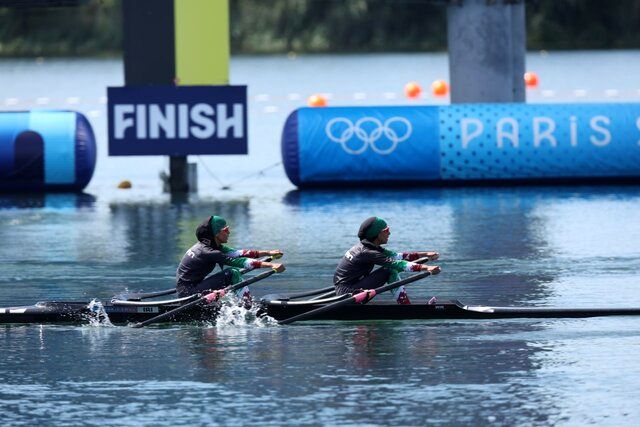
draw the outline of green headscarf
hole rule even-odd
[[[209,222],[210,224],[213,236],[217,235],[227,224],[225,219],[219,216],[212,216]]]
[[[387,227],[386,221],[378,217],[374,217],[374,218],[370,225],[367,226],[365,233],[366,238],[371,241],[375,239],[381,231]]]

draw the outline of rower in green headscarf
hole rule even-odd
[[[273,268],[277,272],[281,272],[286,269],[283,264],[266,262],[254,259],[265,256],[271,256],[275,259],[280,258],[284,253],[280,250],[252,250],[242,249],[238,250],[226,245],[230,233],[230,229],[225,219],[215,215],[207,218],[196,228],[196,235],[198,242],[189,249],[183,257],[176,273],[178,295],[182,297],[210,290],[217,290],[241,281],[239,268]],[[236,294],[246,302],[250,302],[251,298],[249,288],[243,288]],[[214,269],[216,265],[232,267],[207,277]]]
[[[433,274],[438,274],[441,269],[437,266],[429,266],[411,262],[419,258],[428,257],[430,261],[438,259],[439,255],[436,251],[408,252],[396,252],[386,249],[381,246],[387,243],[390,235],[390,230],[386,221],[379,217],[369,217],[361,224],[358,234],[360,242],[347,251],[338,265],[334,277],[334,284],[338,295],[353,292],[360,289],[374,289],[385,283],[390,283],[399,280],[399,272],[406,271],[429,271]],[[399,304],[410,304],[406,289],[402,286],[392,291]],[[382,267],[371,273],[376,264]]]

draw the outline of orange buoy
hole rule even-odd
[[[128,180],[123,180],[118,184],[118,188],[121,189],[128,189],[132,188],[132,183]]]
[[[418,83],[414,81],[409,81],[404,87],[404,92],[406,97],[412,99],[418,98],[420,96],[422,92],[422,88],[421,87]]]
[[[537,74],[533,72],[526,72],[524,75],[524,81],[527,88],[535,88],[539,85],[537,84],[539,83]]]
[[[307,101],[307,105],[310,107],[326,107],[327,105],[327,101],[326,97],[320,94],[314,94],[309,97]]]
[[[449,87],[446,81],[442,80],[435,80],[432,84],[431,86],[432,92],[434,96],[442,97],[447,95],[449,91]]]

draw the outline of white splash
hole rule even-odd
[[[89,322],[89,326],[100,327],[112,327],[114,326],[110,320],[107,313],[104,309],[102,302],[93,298],[89,303],[87,307],[89,311],[86,317]]]
[[[259,307],[254,304],[248,308],[236,297],[232,295],[228,295],[221,299],[218,313],[215,324],[218,329],[225,328],[229,326],[256,327],[277,326],[278,324],[276,320],[269,316],[262,314],[258,316]]]

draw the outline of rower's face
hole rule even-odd
[[[221,229],[219,233],[215,236],[217,240],[221,243],[227,243],[230,232],[229,226],[225,226],[225,227]]]
[[[379,239],[380,244],[385,244],[388,242],[390,234],[390,230],[389,227],[387,227],[381,231],[378,236],[378,241]]]

